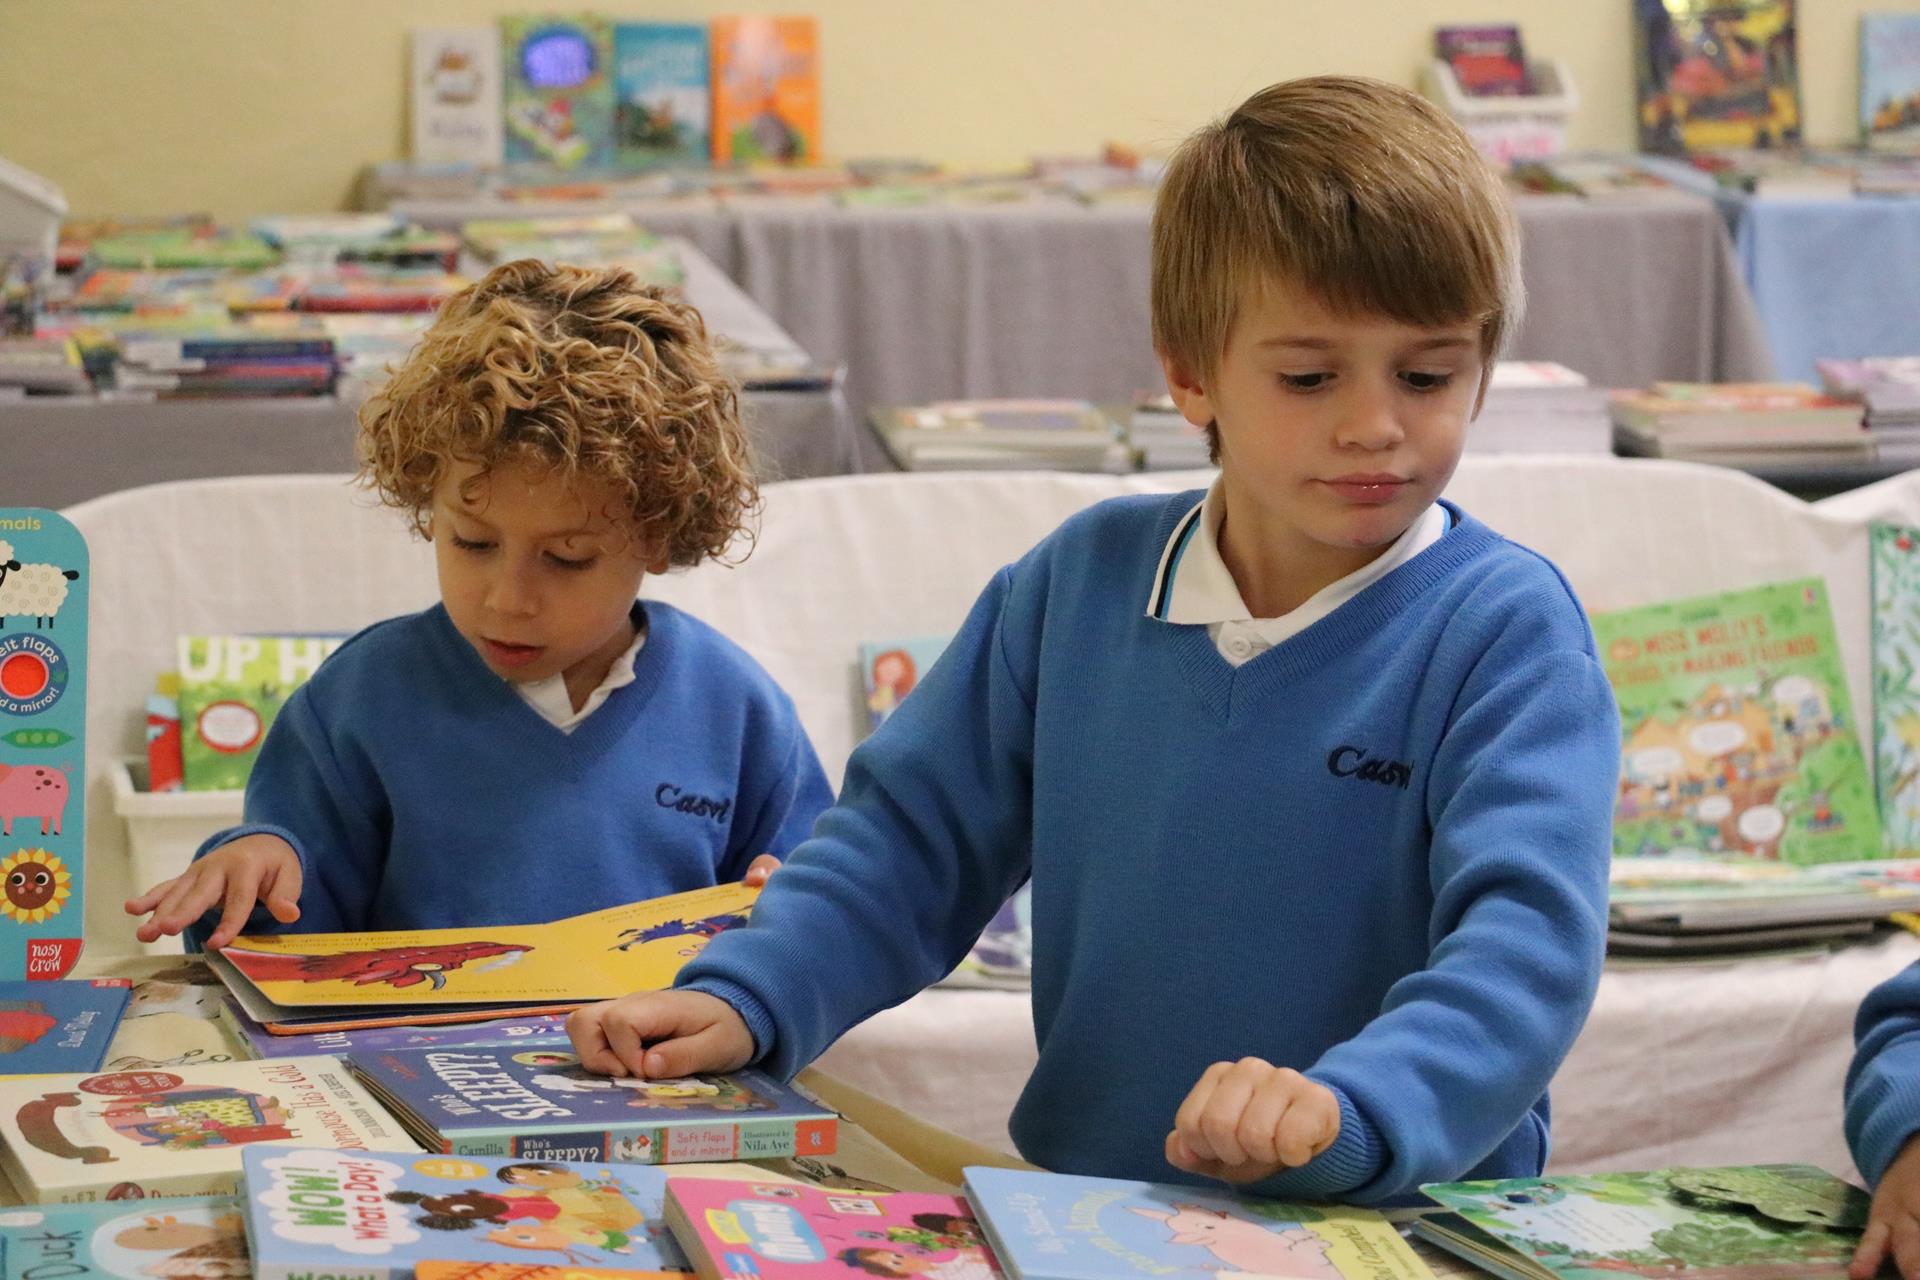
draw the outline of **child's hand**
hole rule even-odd
[[[185,873],[125,902],[124,909],[133,916],[152,912],[151,918],[136,929],[136,938],[145,943],[176,934],[206,913],[216,902],[225,902],[221,920],[206,942],[206,950],[216,950],[232,941],[244,927],[257,902],[263,902],[277,921],[288,924],[299,918],[298,898],[303,884],[299,858],[291,845],[278,836],[260,833],[238,838],[193,863]]]
[[[754,859],[743,878],[743,883],[748,887],[760,887],[765,885],[770,877],[781,865],[781,860],[770,854],[763,854]]]
[[[1890,1252],[1901,1276],[1908,1280],[1920,1279],[1920,1138],[1910,1139],[1886,1170],[1873,1197],[1868,1224],[1849,1271],[1854,1280],[1867,1280],[1877,1274]]]
[[[754,1048],[751,1032],[735,1010],[723,1000],[699,991],[639,992],[576,1010],[568,1018],[567,1031],[584,1068],[613,1077],[672,1078],[734,1070],[748,1063]]]
[[[1291,1070],[1249,1057],[1234,1063],[1217,1063],[1208,1068],[1181,1106],[1166,1142],[1166,1159],[1178,1169],[1236,1184],[1255,1182],[1286,1169],[1305,1165],[1333,1144],[1340,1130],[1339,1104],[1332,1091]]]

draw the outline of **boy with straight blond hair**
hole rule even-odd
[[[289,700],[272,727],[247,785],[244,824],[210,837],[187,872],[127,902],[143,942],[187,929],[210,949],[247,932],[392,930],[540,922],[737,879],[760,884],[833,797],[790,699],[747,654],[695,618],[637,596],[643,577],[720,556],[746,531],[759,501],[733,384],[721,373],[699,313],[615,268],[583,269],[524,260],[503,265],[449,300],[410,357],[360,411],[361,478],[433,543],[442,602],[426,612],[375,624],[347,641]]]
[[[1327,77],[1272,86],[1188,141],[1171,164],[1154,218],[1154,338],[1176,403],[1213,441],[1221,476],[1206,492],[1115,499],[1077,515],[990,583],[944,657],[850,762],[842,796],[762,897],[750,925],[717,938],[668,993],[636,994],[574,1014],[569,1032],[590,1067],[651,1077],[759,1063],[790,1075],[860,1019],[905,998],[952,968],[1005,897],[1031,876],[1034,1014],[1040,1058],[1011,1121],[1020,1152],[1044,1167],[1081,1174],[1242,1184],[1272,1195],[1408,1202],[1423,1181],[1538,1174],[1548,1155],[1547,1084],[1586,1017],[1601,967],[1619,719],[1583,611],[1555,567],[1439,499],[1519,301],[1516,231],[1500,185],[1457,127],[1415,95],[1374,81]]]

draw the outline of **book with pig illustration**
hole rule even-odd
[[[585,1071],[568,1046],[500,1047],[432,1048],[350,1055],[348,1065],[423,1146],[446,1154],[658,1164],[825,1156],[837,1150],[838,1120],[833,1111],[759,1071],[669,1079],[614,1078]]]
[[[61,516],[45,509],[0,507],[0,981],[58,979],[72,970],[81,949],[84,870],[84,784],[89,566],[86,545],[77,530]]]
[[[1661,1170],[1427,1185],[1422,1191],[1452,1212],[1418,1219],[1414,1234],[1508,1280],[1587,1280],[1639,1276],[1711,1280],[1843,1280],[1866,1219],[1867,1194],[1809,1166],[1775,1165]]]
[[[1622,725],[1622,768],[1614,825],[1614,855],[1776,860],[1799,865],[1882,857],[1873,785],[1860,744],[1824,582],[1806,579],[1716,595],[1592,615],[1599,652],[1619,705]]]
[[[281,1280],[326,1275],[342,1280],[409,1280],[425,1258],[448,1263],[605,1268],[685,1275],[688,1263],[661,1221],[666,1176],[656,1169],[573,1162],[543,1162],[293,1148],[255,1148],[245,1153],[246,1212],[257,1280]]]
[[[173,1197],[157,1204],[136,1200],[114,1200],[80,1204],[0,1207],[0,1280],[248,1280],[252,1274],[239,1201],[224,1197]]]
[[[183,780],[185,790],[242,790],[266,735],[288,697],[346,637],[244,636],[180,636],[177,641],[178,692]]]
[[[719,933],[745,923],[759,891],[735,882],[587,913],[544,924],[384,932],[244,935],[208,959],[250,1018],[279,1033],[304,1033],[438,1021],[471,1021],[554,1011],[635,991],[668,987],[681,967]]]
[[[233,1194],[240,1184],[242,1148],[255,1144],[323,1146],[363,1150],[417,1150],[398,1123],[355,1081],[339,1058],[318,1057],[236,1062],[86,1075],[43,1075],[0,1080],[0,1166],[24,1199],[37,1202],[80,1202],[141,1197]]]
[[[983,1232],[966,1202],[950,1195],[907,1192],[887,1193],[713,1178],[675,1177],[667,1183],[665,1219],[702,1280],[849,1280],[866,1275],[919,1276],[934,1280],[993,1280],[1001,1274],[984,1246]]]
[[[1212,1189],[971,1166],[965,1170],[965,1190],[1003,1270],[1014,1280],[1103,1280],[1107,1277],[1213,1271],[1315,1280],[1410,1280],[1431,1275],[1396,1231],[1377,1211],[1339,1206],[1295,1204],[1247,1198]]]

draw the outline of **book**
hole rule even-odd
[[[657,1164],[826,1155],[837,1146],[837,1117],[811,1099],[755,1070],[674,1080],[601,1076],[584,1070],[568,1046],[472,1046],[463,1048],[426,1048],[350,1054],[349,1065],[424,1146],[447,1154]]]
[[[711,25],[712,160],[715,165],[771,161],[787,164],[816,164],[821,158],[819,49],[816,23],[812,17],[745,16],[716,18]]]
[[[414,1280],[685,1280],[686,1271],[642,1270],[627,1267],[590,1267],[518,1262],[464,1262],[435,1258],[421,1258],[413,1268]]]
[[[91,568],[86,543],[72,523],[56,512],[37,508],[0,506],[0,838],[0,981],[57,979],[69,972],[80,957],[86,857],[86,716]]]
[[[408,90],[411,107],[411,160],[420,165],[469,164],[485,168],[501,164],[504,153],[500,30],[494,25],[415,27],[411,33],[411,71]]]
[[[258,1143],[366,1150],[413,1150],[416,1146],[336,1058],[317,1057],[258,1062],[222,1062],[176,1068],[0,1079],[0,1169],[28,1200],[74,1202],[147,1196],[233,1194],[239,1187],[242,1147]]]
[[[1622,769],[1615,814],[1613,849],[1617,856],[1748,858],[1802,864],[1877,858],[1882,853],[1872,783],[1861,749],[1824,581],[1805,579],[1716,595],[1594,614],[1591,618],[1603,666],[1618,700],[1622,726]]]
[[[1613,422],[1669,444],[1741,447],[1760,445],[1861,445],[1866,443],[1860,404],[1823,393],[1804,383],[1750,383],[1706,384],[1657,381],[1650,390],[1616,392],[1608,399]]]
[[[1866,1220],[1867,1194],[1809,1166],[1772,1165],[1575,1175],[1427,1185],[1421,1190],[1451,1212],[1417,1219],[1413,1229],[1418,1236],[1508,1280],[1590,1280],[1621,1276],[1696,1277],[1706,1280],[1842,1280]]]
[[[1609,922],[1613,928],[1666,933],[1727,933],[1739,929],[1778,929],[1793,925],[1878,921],[1900,911],[1920,911],[1920,859],[1887,859],[1801,866],[1759,861],[1724,862],[1702,858],[1616,857],[1610,870]]]
[[[839,1278],[862,1273],[898,1277],[916,1275],[938,1280],[988,1280],[1001,1274],[984,1246],[982,1230],[967,1202],[953,1196],[914,1192],[877,1192],[708,1178],[678,1177],[668,1180],[664,1209],[667,1223],[702,1280],[804,1280],[808,1277]]]
[[[859,649],[859,662],[864,700],[870,730],[879,728],[930,667],[953,637],[945,635],[863,643]]]
[[[1436,27],[1434,33],[1435,54],[1452,69],[1462,91],[1471,96],[1522,96],[1534,93],[1519,28],[1511,24],[1474,26],[1446,25]]]
[[[125,979],[46,981],[0,981],[0,1076],[98,1071],[131,995],[131,982]]]
[[[458,1024],[378,1027],[299,1034],[275,1034],[252,1020],[230,993],[220,1001],[219,1016],[256,1058],[269,1058],[375,1052],[399,1048],[568,1044],[564,1014],[548,1014]]]
[[[182,636],[177,639],[178,703],[182,728],[183,787],[189,791],[243,788],[267,732],[287,699],[344,640],[336,637],[250,636]]]
[[[183,790],[183,773],[178,702],[178,677],[176,672],[157,673],[155,690],[147,698],[145,708],[146,759],[148,770],[146,789],[150,794]]]
[[[1877,521],[1869,529],[1872,602],[1872,709],[1875,791],[1885,848],[1892,857],[1920,857],[1920,529]]]
[[[591,1001],[669,986],[680,968],[716,934],[745,923],[760,890],[730,883],[540,924],[384,932],[244,935],[207,959],[251,1019],[275,1031],[310,1032],[441,1021],[469,1022],[566,1010]]]
[[[661,1221],[666,1178],[659,1170],[572,1162],[537,1162],[313,1149],[255,1148],[245,1152],[245,1209],[257,1280],[292,1280],[324,1274],[338,1280],[410,1280],[419,1261],[430,1258],[444,1264],[548,1265],[614,1268],[684,1276],[688,1263]]]
[[[240,1203],[235,1197],[173,1197],[160,1206],[133,1200],[111,1200],[80,1204],[30,1205],[0,1209],[0,1280],[249,1280],[252,1274]]]
[[[1862,144],[1869,148],[1906,151],[1920,148],[1920,13],[1862,13],[1859,18],[1859,122]]]
[[[695,166],[706,164],[711,154],[710,125],[711,110],[710,61],[706,27],[696,24],[618,23],[613,28],[615,114],[614,119],[614,157],[622,168],[643,168],[668,164]]]
[[[1296,1204],[1243,1197],[1215,1189],[970,1166],[964,1171],[966,1192],[1002,1269],[1014,1280],[1094,1280],[1133,1275],[1157,1276],[1194,1271],[1343,1280],[1410,1280],[1430,1274],[1389,1222],[1376,1211],[1341,1206]]]
[[[873,410],[872,421],[884,445],[902,468],[910,470],[953,465],[1103,469],[1118,451],[1131,462],[1119,425],[1106,413],[1086,400],[1010,399],[942,401],[920,406]]]
[[[1642,150],[1675,153],[1792,147],[1800,141],[1802,131],[1793,0],[1633,0],[1639,144]]]
[[[612,25],[604,18],[589,14],[558,16],[531,14],[503,16],[499,21],[503,66],[502,106],[505,135],[505,157],[507,164],[542,164],[564,169],[605,168],[613,159]]]

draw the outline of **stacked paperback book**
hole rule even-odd
[[[1920,466],[1920,356],[1876,357],[1849,360],[1822,359],[1815,362],[1827,394],[1864,406],[1867,433],[1874,443],[1877,458],[1884,462],[1897,461],[1908,466]]]
[[[1873,461],[1874,441],[1864,428],[1861,404],[1829,395],[1803,383],[1704,384],[1657,382],[1647,391],[1616,392],[1610,400],[1616,447],[1627,454],[1708,462],[1740,467],[1849,465]]]
[[[976,400],[939,402],[922,406],[875,411],[872,425],[899,467],[904,470],[1048,469],[1099,472],[1133,471],[1133,458],[1114,419],[1088,401],[1069,400]]]

